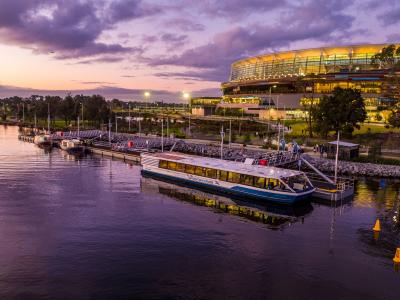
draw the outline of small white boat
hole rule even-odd
[[[60,148],[65,151],[69,153],[75,153],[73,154],[85,152],[84,151],[84,147],[82,143],[79,139],[75,139],[67,140],[69,139],[65,139],[60,142]]]
[[[36,135],[34,138],[34,144],[42,148],[50,148],[52,145],[52,143],[50,135]]]
[[[305,198],[309,197],[315,190],[314,186],[303,172],[273,167],[247,164],[204,157],[194,156],[178,153],[141,153],[142,174],[177,183],[185,184],[191,187],[198,187],[225,193],[242,197],[246,197],[274,202],[291,204]]]

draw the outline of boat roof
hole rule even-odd
[[[252,165],[245,164],[241,162],[230,161],[213,158],[198,156],[191,155],[173,152],[165,152],[161,153],[142,153],[142,156],[147,157],[151,157],[162,160],[173,161],[181,163],[215,169],[222,170],[230,171],[243,174],[261,177],[273,178],[277,179],[281,178],[290,177],[298,175],[302,175],[305,173],[298,171],[292,170],[279,168],[270,166]]]
[[[350,142],[339,141],[339,145],[339,146],[348,147],[358,147],[359,145],[360,144],[348,143]],[[338,143],[337,141],[331,141],[333,142],[329,142],[329,144],[333,145],[337,145]]]

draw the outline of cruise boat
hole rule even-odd
[[[36,135],[34,138],[34,144],[40,147],[41,148],[51,148],[52,144],[52,143],[50,135]]]
[[[65,139],[60,142],[60,147],[63,151],[64,150],[69,153],[75,153],[73,154],[85,152],[84,151],[84,148],[81,141],[79,139],[75,139],[67,140],[69,139]]]
[[[254,165],[210,158],[170,152],[170,153],[141,153],[142,174],[165,180],[183,184],[193,187],[198,187],[216,191],[237,196],[269,201],[274,202],[291,204],[308,197],[313,193],[315,189],[307,177],[303,172],[266,166]]]

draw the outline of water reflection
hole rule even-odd
[[[142,191],[150,191],[155,192],[186,202],[191,203],[195,205],[208,207],[218,212],[225,213],[242,217],[252,221],[264,223],[270,228],[276,229],[292,223],[296,222],[300,219],[304,223],[304,217],[312,211],[312,205],[308,202],[304,202],[294,206],[269,204],[252,201],[248,201],[226,197],[180,186],[178,186],[149,178],[141,178],[141,185]]]
[[[69,157],[57,149],[49,154],[31,144],[18,141],[16,127],[0,127],[0,299],[266,299],[398,299],[399,273],[394,272],[393,257],[399,243],[399,195],[400,185],[398,181],[362,178],[357,181],[354,200],[337,207],[328,203],[315,202],[290,210],[259,203],[242,201],[166,184],[141,178],[139,166],[99,156]],[[381,219],[382,232],[375,238],[372,229],[377,218]],[[249,211],[264,214],[267,224],[254,219]],[[244,210],[222,211],[216,202]]]

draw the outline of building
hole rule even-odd
[[[217,107],[222,101],[222,97],[195,97],[190,99],[191,113],[191,114],[200,116],[204,116],[211,115],[215,114]]]
[[[318,101],[322,96],[331,94],[335,87],[360,89],[365,102],[369,117],[373,121],[382,117],[377,117],[377,113],[389,108],[395,104],[400,98],[400,80],[394,80],[400,73],[395,73],[378,65],[372,63],[372,57],[390,44],[381,44],[377,45],[363,45],[320,48],[273,53],[244,59],[233,63],[231,67],[230,81],[222,83],[223,98],[221,104],[228,108],[234,108],[240,106],[245,109],[250,106],[247,99],[252,99],[252,106],[256,103],[263,118],[271,114],[262,112],[265,108],[273,106],[279,111],[283,109],[294,112],[299,109],[308,101]],[[400,57],[395,57],[395,62],[400,62]]]

